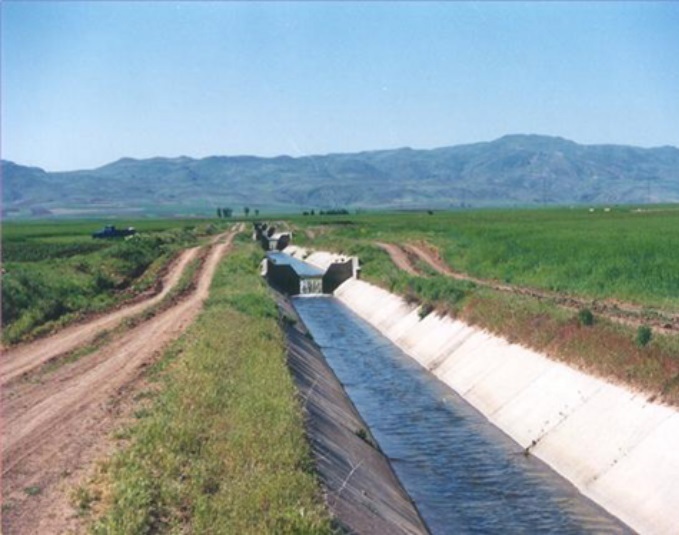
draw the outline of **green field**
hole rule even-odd
[[[2,233],[2,339],[5,344],[15,343],[63,324],[82,314],[101,311],[152,286],[155,282],[159,271],[179,249],[198,242],[200,237],[216,230],[212,223],[204,221],[145,220],[141,221],[120,221],[119,226],[133,226],[140,232],[132,239],[94,240],[90,234],[104,225],[102,221],[20,223],[4,223]]]
[[[388,278],[390,270],[381,251],[370,251],[375,241],[400,242],[424,240],[438,248],[446,261],[453,269],[476,277],[599,299],[610,298],[679,311],[679,207],[665,207],[650,211],[637,211],[633,208],[615,208],[608,212],[598,209],[592,213],[583,208],[573,209],[438,212],[431,215],[424,213],[401,213],[332,217],[296,218],[294,224],[300,229],[311,228],[317,235],[310,241],[303,232],[296,232],[295,241],[320,247],[331,246],[361,255],[366,276],[380,279]]]

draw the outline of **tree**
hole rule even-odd
[[[259,209],[255,209],[254,211],[255,217],[258,217],[259,215]]]
[[[217,208],[217,217],[221,219],[223,217],[223,213],[221,208]]]
[[[222,213],[224,218],[228,218],[232,217],[233,211],[233,209],[229,208],[222,208]]]
[[[250,212],[250,208],[246,206],[246,208],[245,206],[243,210],[246,218],[247,217],[248,217]]]

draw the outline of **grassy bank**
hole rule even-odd
[[[218,269],[206,307],[197,321],[154,368],[160,383],[158,393],[141,413],[138,423],[127,432],[129,443],[104,469],[103,483],[76,492],[79,502],[89,507],[94,494],[102,497],[103,516],[92,527],[96,533],[192,532],[196,533],[331,533],[331,523],[323,505],[304,433],[301,413],[285,362],[284,340],[277,326],[277,311],[255,269],[260,256],[251,246],[239,245]]]
[[[210,231],[208,225],[196,226],[176,221],[143,223],[138,235],[128,240],[93,240],[89,233],[97,228],[95,223],[29,224],[6,224],[3,229],[2,242],[3,263],[2,288],[2,313],[3,343],[10,344],[35,336],[67,323],[79,315],[104,310],[149,288],[156,282],[159,273],[178,249],[197,243],[198,239]]]

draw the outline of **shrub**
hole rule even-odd
[[[586,309],[581,309],[578,313],[578,320],[581,325],[586,326],[591,326],[594,322],[594,318],[593,314],[590,309],[584,308]]]
[[[418,315],[420,319],[424,319],[426,317],[434,310],[434,306],[432,304],[428,303],[423,303],[418,311]]]
[[[636,343],[638,347],[645,347],[651,341],[652,335],[652,331],[650,327],[643,325],[638,328],[636,336]]]

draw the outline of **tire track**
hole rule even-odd
[[[667,313],[609,299],[601,300],[583,298],[520,286],[505,284],[478,278],[462,273],[453,271],[442,259],[439,253],[434,248],[427,244],[417,244],[411,243],[404,246],[405,251],[415,256],[424,262],[441,275],[469,282],[498,291],[531,297],[540,300],[549,300],[565,308],[576,311],[585,308],[610,320],[633,326],[650,325],[656,332],[666,332],[679,331],[679,315]],[[390,246],[399,249],[396,245]],[[402,253],[406,258],[408,254]]]
[[[183,251],[173,263],[168,273],[162,282],[162,290],[154,296],[131,305],[125,306],[113,312],[84,323],[68,327],[51,336],[3,352],[3,357],[0,363],[0,385],[4,385],[48,362],[94,340],[100,332],[114,328],[127,318],[142,312],[160,302],[177,284],[186,267],[197,255],[200,248],[195,247],[190,249]]]
[[[172,341],[179,337],[200,312],[219,262],[229,249],[236,230],[214,240],[200,274],[194,292],[180,302],[127,332],[119,338],[88,357],[59,368],[42,383],[25,385],[12,396],[13,384],[2,395],[10,400],[2,405],[5,412],[3,454],[3,503],[9,500],[13,506],[3,517],[3,532],[22,533],[64,531],[64,510],[69,508],[64,486],[65,474],[81,471],[92,462],[116,419],[116,404],[128,402],[125,395],[141,377],[143,369]],[[40,488],[40,496],[26,496],[26,488]]]

